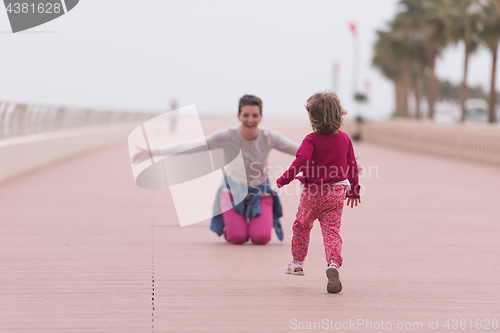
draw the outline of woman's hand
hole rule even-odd
[[[132,158],[131,162],[135,164],[138,164],[142,162],[151,158],[149,152],[145,149],[138,147],[137,147],[139,150],[139,152],[135,154]]]
[[[353,207],[353,205],[357,207],[358,203],[362,203],[361,202],[360,198],[346,198],[347,200],[346,205],[348,206],[350,205],[352,209]]]

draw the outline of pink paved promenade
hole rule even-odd
[[[318,331],[361,332],[451,331],[483,332],[476,328],[479,319],[493,331],[500,331],[500,218],[499,209],[500,169],[431,156],[408,153],[366,143],[355,143],[355,151],[369,176],[362,179],[366,192],[358,209],[345,208],[342,228],[344,265],[340,271],[344,289],[339,295],[326,293],[325,261],[319,225],[313,229],[310,251],[305,266],[305,277],[287,276],[282,271],[291,258],[290,249],[291,228],[299,198],[295,185],[287,189],[291,195],[283,195],[285,241],[280,243],[274,235],[271,243],[265,246],[228,244],[208,229],[208,221],[184,228],[180,228],[169,191],[140,189],[134,185],[125,138],[123,143],[56,164],[0,184],[0,332],[290,332],[318,321],[324,325]],[[309,130],[307,124],[265,120],[262,125],[279,131],[298,143]],[[270,165],[285,168],[294,158],[275,151],[270,158]],[[207,133],[227,125],[210,123],[204,127]],[[447,319],[459,321],[457,329],[443,327]],[[429,320],[440,325],[438,330],[429,330]],[[465,320],[466,329],[460,329],[460,319]]]

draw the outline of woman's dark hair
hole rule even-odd
[[[239,106],[238,113],[241,114],[241,108],[244,106],[248,105],[252,105],[259,106],[260,110],[260,114],[262,115],[262,100],[259,98],[253,95],[245,95],[239,99]]]
[[[331,91],[322,91],[314,94],[307,100],[306,109],[309,113],[309,117],[312,128],[315,132],[324,133],[337,133],[341,127],[343,122],[343,116],[348,113],[341,107],[337,94]]]

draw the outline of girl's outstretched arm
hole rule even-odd
[[[277,186],[280,188],[285,185],[289,184],[293,180],[294,180],[296,175],[304,170],[307,166],[311,158],[314,151],[314,144],[311,137],[307,136],[303,141],[298,150],[296,154],[296,158],[291,165],[288,170],[284,172],[282,176],[277,180]]]

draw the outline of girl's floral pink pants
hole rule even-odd
[[[303,191],[301,195],[300,202],[293,227],[292,250],[293,259],[296,261],[304,261],[307,255],[311,229],[315,220],[319,220],[324,242],[325,251],[327,264],[334,263],[339,267],[343,264],[341,255],[342,241],[340,234],[341,219],[346,191],[347,186],[343,185],[336,185],[327,188]]]

